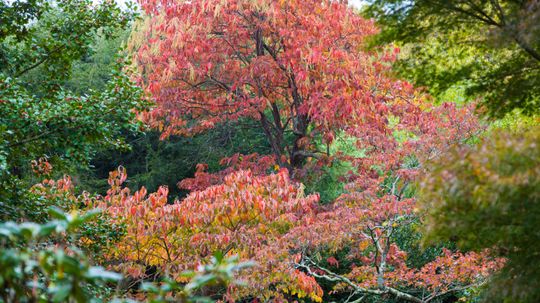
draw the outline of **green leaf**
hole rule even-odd
[[[97,279],[105,281],[112,281],[110,282],[118,281],[122,279],[122,275],[114,272],[108,271],[101,267],[96,267],[94,266],[89,268],[88,273],[85,275],[90,279]]]
[[[57,219],[60,220],[68,221],[68,217],[66,215],[60,208],[56,207],[53,206],[48,209],[48,214],[52,217]]]
[[[71,283],[63,282],[61,283],[56,285],[50,288],[50,293],[53,294],[52,301],[55,302],[65,302],[70,294],[72,287]]]

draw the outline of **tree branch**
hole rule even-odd
[[[52,51],[46,56],[40,60],[39,60],[35,63],[27,67],[15,74],[14,78],[18,78],[19,77],[25,73],[33,69],[38,67],[42,64],[49,60],[52,54],[61,50],[65,47],[63,45],[56,48]]]
[[[364,299],[366,295],[374,295],[379,296],[386,295],[390,295],[397,299],[409,302],[418,303],[428,303],[440,297],[451,293],[463,291],[470,288],[482,285],[484,282],[471,284],[463,286],[457,286],[441,292],[436,292],[425,298],[419,298],[415,296],[392,287],[390,287],[383,285],[377,289],[370,289],[359,286],[348,278],[333,272],[328,269],[318,265],[307,256],[303,256],[301,262],[295,264],[295,268],[305,270],[310,275],[316,278],[325,280],[330,282],[343,283],[347,285],[353,289],[353,292],[349,298],[349,299],[354,295],[365,295],[357,300],[350,302],[360,302]],[[324,274],[317,273],[311,268],[315,268],[323,272]]]

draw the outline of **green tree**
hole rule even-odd
[[[476,146],[457,149],[434,163],[424,181],[420,184],[422,205],[426,215],[424,228],[427,241],[442,240],[454,240],[460,248],[466,250],[480,250],[488,248],[494,256],[506,258],[505,265],[487,294],[489,302],[540,302],[540,234],[537,224],[540,217],[540,130],[537,124],[520,131],[497,131]]]
[[[1,0],[0,5],[2,12],[2,24],[0,28],[0,71],[4,76],[20,80],[28,87],[32,89],[32,93],[38,92],[44,95],[53,95],[60,85],[70,74],[73,62],[91,54],[91,45],[98,31],[108,39],[114,37],[119,28],[126,28],[135,15],[132,10],[122,10],[111,1],[103,1],[94,6],[93,0],[64,0],[44,1],[40,0],[26,1],[17,0],[13,1]]]
[[[140,90],[129,81],[125,75],[117,73],[105,91],[87,96],[76,96],[62,91],[50,98],[34,99],[18,84],[7,79],[0,83],[0,99],[2,103],[0,110],[0,168],[0,203],[2,207],[2,214],[11,217],[16,216],[17,210],[26,201],[23,197],[26,188],[36,181],[29,179],[31,169],[30,162],[45,156],[54,164],[65,170],[72,166],[84,166],[98,149],[126,147],[122,133],[127,130],[136,130],[139,126],[132,109],[144,109]]]
[[[78,166],[85,166],[95,153],[102,149],[127,147],[122,133],[135,131],[141,127],[133,110],[145,110],[147,106],[140,89],[130,82],[129,77],[122,71],[124,66],[121,60],[115,63],[108,82],[101,87],[99,91],[87,90],[83,94],[78,89],[71,92],[66,83],[72,72],[74,63],[92,54],[92,44],[97,35],[105,39],[112,39],[119,31],[127,29],[135,14],[129,10],[121,10],[116,4],[106,1],[96,4],[91,0],[25,1],[13,1],[1,0],[0,5],[1,13],[0,40],[0,217],[15,219],[25,215],[21,210],[31,201],[26,197],[27,189],[37,181],[32,179],[30,162],[43,157],[56,166],[58,174]]]
[[[118,57],[122,54],[124,42],[126,41],[130,30],[119,28],[113,37],[108,37],[100,31],[96,33],[93,41],[90,46],[91,52],[80,59],[73,62],[70,77],[61,85],[67,90],[77,95],[87,94],[91,91],[101,91],[106,89],[107,83],[114,77],[111,73],[117,63]]]
[[[111,149],[100,151],[91,162],[91,168],[83,169],[79,172],[82,187],[90,191],[104,194],[109,187],[107,180],[108,174],[119,166],[124,166],[131,173],[127,184],[130,188],[134,189],[144,186],[150,191],[155,191],[162,185],[168,185],[171,197],[186,195],[186,191],[179,188],[177,184],[180,180],[193,177],[198,163],[205,163],[209,165],[209,171],[214,172],[224,169],[219,163],[224,156],[231,156],[236,153],[246,154],[257,153],[262,154],[269,153],[271,148],[264,138],[261,130],[253,126],[255,122],[248,120],[233,122],[220,125],[214,129],[199,135],[191,137],[172,136],[166,140],[160,140],[160,134],[156,131],[149,131],[142,133],[133,132],[125,134],[126,141],[133,147],[120,153]]]
[[[456,96],[481,97],[491,116],[501,117],[515,109],[520,109],[523,113],[531,115],[540,112],[540,22],[540,2],[536,0],[515,1],[511,0],[413,0],[370,0],[365,13],[376,19],[383,29],[377,43],[396,42],[403,50],[397,69],[401,75],[421,86],[427,86],[431,93],[443,99]]]

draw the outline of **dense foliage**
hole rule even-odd
[[[70,74],[74,62],[91,53],[90,45],[98,33],[105,38],[111,37],[117,28],[126,28],[132,15],[109,3],[94,5],[89,1],[2,1],[2,18],[7,18],[8,23],[17,28],[3,28],[0,43],[0,131],[0,206],[0,216],[7,218],[27,217],[34,220],[33,213],[36,209],[29,200],[27,188],[37,181],[32,176],[31,162],[42,158],[51,163],[68,169],[86,164],[97,150],[105,148],[120,148],[126,146],[122,135],[125,131],[136,130],[141,126],[136,120],[135,110],[147,109],[147,103],[143,101],[141,90],[132,83],[122,70],[124,64],[120,62],[109,70],[110,80],[100,91],[87,91],[81,95],[69,91],[63,85]],[[22,6],[29,13],[21,13]]]
[[[0,10],[0,302],[366,302],[370,303],[537,302],[540,277],[537,266],[538,146],[538,12],[538,1],[368,1],[365,9],[355,10],[344,1],[221,0],[139,0],[139,9],[105,0],[2,0]],[[483,120],[479,108],[501,121]]]
[[[19,0],[11,1],[2,0],[1,4],[2,11],[2,31],[0,47],[0,72],[10,78],[24,78],[37,69],[39,73],[38,81],[26,82],[28,86],[41,93],[46,95],[55,91],[59,82],[69,75],[73,61],[83,57],[91,52],[90,45],[94,38],[94,33],[98,30],[107,37],[113,37],[116,28],[125,28],[129,21],[133,18],[133,14],[120,10],[118,6],[107,2],[94,5],[92,0],[69,0],[47,1],[39,0],[23,1]]]
[[[98,214],[96,210],[81,215],[75,212],[67,214],[51,207],[50,212],[56,219],[40,225],[30,222],[19,224],[12,222],[0,223],[0,239],[2,243],[0,250],[0,264],[2,268],[0,275],[0,302],[102,302],[105,295],[112,291],[106,283],[116,283],[122,279],[121,275],[97,266],[91,266],[83,251],[73,244],[76,229]],[[207,265],[201,266],[195,271],[186,271],[181,274],[189,283],[181,285],[166,277],[163,284],[145,283],[141,288],[149,302],[157,303],[166,302],[211,302],[210,298],[197,296],[196,291],[206,286],[236,284],[234,277],[235,272],[250,266],[250,263],[239,263],[237,258],[224,259],[222,255],[216,254]],[[125,302],[118,297],[117,302]]]
[[[259,266],[251,272],[248,293],[255,295],[261,291],[270,290],[270,285],[283,280],[293,284],[290,289],[297,289],[294,270],[288,267],[284,261],[289,257],[288,248],[280,246],[279,241],[288,230],[299,224],[314,211],[318,196],[304,196],[302,189],[290,181],[286,170],[269,176],[254,178],[250,171],[239,171],[225,177],[224,183],[190,195],[183,200],[167,205],[167,189],[163,188],[147,196],[144,187],[130,196],[129,189],[119,187],[126,178],[125,171],[121,169],[112,173],[109,181],[112,186],[104,200],[98,202],[97,206],[106,209],[117,221],[127,224],[127,235],[115,246],[111,247],[110,257],[122,265],[119,267],[135,278],[145,278],[146,266],[158,266],[162,272],[174,276],[182,270],[202,262],[215,251],[237,255],[242,258],[256,260]]]
[[[454,98],[463,93],[471,97],[480,97],[492,116],[501,117],[515,109],[530,115],[538,114],[540,107],[540,24],[540,2],[536,0],[525,0],[521,1],[503,0],[484,1],[480,0],[417,0],[413,1],[401,0],[369,0],[367,14],[377,19],[382,28],[382,33],[378,38],[380,43],[394,42],[403,47],[403,55],[396,66],[402,76],[428,88],[432,93],[443,99]]]
[[[294,173],[294,169],[303,167],[308,158],[317,158],[331,156],[314,143],[317,139],[328,146],[340,131],[353,132],[361,127],[374,132],[385,132],[386,115],[402,115],[403,107],[396,103],[405,103],[399,98],[414,99],[408,84],[390,80],[385,74],[396,52],[372,54],[363,50],[365,38],[377,32],[373,22],[360,17],[345,5],[333,2],[306,1],[298,2],[255,1],[227,1],[223,3],[167,1],[142,1],[142,5],[150,16],[140,25],[139,32],[131,42],[137,53],[135,59],[141,73],[140,81],[154,96],[158,107],[149,114],[148,120],[152,126],[162,130],[164,139],[172,134],[195,134],[213,127],[219,123],[244,117],[257,120],[263,130],[278,164]]]
[[[461,144],[476,134],[481,128],[468,109],[446,104],[439,107],[430,106],[427,98],[406,83],[391,79],[388,66],[398,52],[364,52],[365,39],[376,32],[372,23],[356,15],[344,4],[327,2],[227,1],[223,3],[159,1],[143,1],[142,5],[149,14],[133,40],[137,65],[142,74],[140,81],[155,98],[158,106],[146,116],[147,122],[163,131],[163,139],[173,134],[194,135],[225,121],[242,118],[258,120],[272,149],[272,155],[237,155],[223,160],[229,167],[219,173],[208,173],[204,165],[199,165],[194,179],[184,179],[179,185],[193,191],[185,200],[158,208],[166,201],[164,188],[145,200],[145,190],[132,195],[120,194],[123,204],[120,218],[130,217],[127,212],[143,218],[127,220],[138,223],[133,239],[126,242],[126,247],[146,248],[150,253],[135,253],[148,259],[137,264],[158,265],[166,271],[190,262],[200,262],[212,250],[233,251],[271,266],[269,272],[261,270],[251,277],[251,288],[226,295],[239,299],[252,297],[265,300],[309,297],[318,302],[325,293],[319,284],[321,280],[329,280],[334,293],[352,291],[351,296],[388,296],[415,302],[427,302],[440,299],[449,294],[461,296],[463,290],[479,283],[497,266],[499,261],[486,259],[484,255],[465,255],[447,250],[415,268],[406,264],[406,253],[395,243],[394,228],[405,227],[415,221],[414,200],[409,188],[424,160],[440,156],[450,145]],[[273,216],[256,213],[270,204],[275,212],[291,200],[277,189],[288,185],[282,184],[273,190],[252,188],[251,182],[274,186],[266,175],[282,167],[297,181],[335,162],[347,162],[351,169],[342,176],[345,183],[344,193],[331,205],[324,207],[313,205],[303,215],[295,214],[277,239],[272,228],[262,226],[275,225]],[[350,249],[343,257],[354,261],[343,276],[321,275],[320,256],[342,249]],[[349,138],[359,152],[330,154],[335,138]],[[465,266],[460,270],[443,264],[458,259]],[[129,208],[131,199],[145,201],[141,206]],[[108,204],[114,214],[119,208],[113,198]],[[264,198],[266,192],[279,194],[268,201]],[[249,245],[251,253],[243,253],[242,245]],[[194,249],[198,251],[187,256],[177,255]],[[331,264],[339,264],[339,260],[330,256]],[[130,268],[137,276],[144,271]],[[251,202],[243,206],[244,195]],[[411,294],[422,290],[422,295]]]
[[[430,173],[421,184],[422,192],[422,206],[426,209],[427,215],[425,230],[429,239],[451,239],[460,247],[467,250],[481,250],[489,247],[492,255],[506,257],[505,267],[490,294],[490,301],[536,302],[540,300],[537,257],[540,251],[536,220],[539,216],[540,160],[539,130],[537,126],[511,132],[498,132],[497,136],[485,139],[477,145],[453,150],[444,161],[437,161]]]
[[[80,216],[76,213],[65,214],[57,209],[51,209],[50,213],[57,219],[42,225],[30,222],[19,224],[8,222],[0,224],[0,239],[2,243],[0,250],[0,263],[2,270],[0,277],[0,302],[64,302],[68,301],[87,302],[93,297],[92,288],[102,286],[103,282],[117,281],[122,277],[118,274],[106,271],[101,267],[91,266],[82,251],[75,246],[71,245],[72,239],[62,236],[63,233],[73,234],[73,231],[97,213],[93,211]]]

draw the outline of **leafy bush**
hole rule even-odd
[[[506,298],[507,302],[538,302],[540,298],[540,263],[538,262],[540,253],[540,235],[537,224],[540,213],[540,127],[532,126],[517,132],[492,132],[493,136],[486,138],[478,146],[455,149],[452,153],[433,164],[431,171],[421,184],[421,199],[423,207],[427,213],[425,229],[427,236],[426,240],[453,240],[461,249],[474,250],[490,248],[493,255],[507,258],[505,267],[498,278],[498,282],[491,293],[490,302],[499,298]]]
[[[50,214],[57,219],[44,224],[7,222],[0,225],[0,236],[2,243],[0,250],[0,292],[1,302],[64,302],[72,300],[78,302],[90,302],[93,296],[88,286],[101,286],[106,282],[120,281],[121,275],[107,271],[103,267],[91,266],[87,258],[81,250],[73,245],[69,245],[67,239],[72,235],[74,230],[96,215],[96,211],[80,215],[76,213],[66,214],[57,209],[51,209]],[[52,241],[53,237],[57,241]]]

